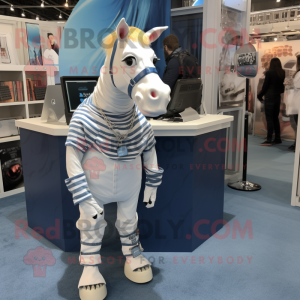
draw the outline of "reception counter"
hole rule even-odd
[[[226,140],[226,130],[233,120],[233,116],[213,115],[201,116],[199,120],[185,123],[176,123],[151,120],[156,139],[156,148],[159,165],[165,170],[162,185],[158,188],[157,199],[154,209],[146,209],[143,203],[144,175],[138,207],[140,238],[145,251],[160,252],[191,252],[223,226],[224,183]],[[16,124],[20,129],[22,155],[28,223],[30,227],[65,251],[78,251],[80,247],[79,234],[75,224],[79,216],[79,209],[73,205],[72,197],[66,187],[64,182],[67,177],[66,167],[65,142],[69,129],[67,125],[56,123],[42,123],[40,118],[17,120]],[[106,220],[113,225],[114,220]]]

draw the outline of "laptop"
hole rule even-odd
[[[41,121],[46,123],[59,122],[66,123],[65,118],[65,111],[64,102],[61,85],[51,85],[47,86],[42,113],[41,117]]]

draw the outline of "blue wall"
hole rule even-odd
[[[162,43],[164,37],[170,33],[170,17],[171,0],[134,0],[116,0],[112,1],[102,0],[80,0],[74,9],[65,26],[62,37],[60,55],[59,60],[60,76],[81,75],[89,76],[94,75],[99,75],[101,66],[103,65],[105,59],[105,55],[97,40],[99,33],[104,37],[115,29],[120,20],[125,17],[127,24],[141,29],[146,31],[154,27],[163,26],[169,26],[169,28],[152,46],[157,56],[162,60],[156,65],[161,77],[165,67]],[[92,36],[89,43],[84,42],[84,36]]]
[[[182,49],[186,49],[198,59],[199,66],[201,66],[202,45],[201,40],[201,36],[203,29],[203,16],[202,12],[197,14],[186,15],[180,16],[176,16],[172,17],[172,34],[174,34],[178,37],[179,43]]]

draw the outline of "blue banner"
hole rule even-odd
[[[171,0],[145,0],[141,1],[123,0],[116,0],[112,1],[102,0],[80,0],[75,7],[65,26],[62,36],[59,63],[60,76],[94,76],[100,74],[100,69],[104,63],[105,57],[105,53],[100,46],[102,39],[115,29],[121,19],[124,17],[128,25],[139,28],[145,32],[155,27],[164,26],[169,26],[169,29],[165,31],[159,39],[151,45],[153,49],[161,60],[156,65],[160,76],[162,77],[165,66],[164,56],[162,42],[165,36],[170,35],[171,7]]]

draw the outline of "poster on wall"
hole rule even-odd
[[[16,65],[20,63],[19,62],[17,54],[15,47],[13,47],[12,38],[10,33],[8,33],[2,34],[0,31],[0,64],[12,64]]]
[[[7,44],[7,39],[5,35],[0,35],[0,47],[1,59],[1,63],[6,64],[10,64],[11,62],[11,61]]]
[[[224,31],[223,44],[219,61],[219,96],[218,109],[240,106],[244,103],[246,87],[246,82],[245,78],[238,76],[237,71],[238,63],[246,63],[246,57],[241,57],[237,62],[235,57],[240,45],[240,38],[242,14],[236,11],[230,9],[222,5],[222,28]]]
[[[56,26],[41,26],[40,29],[41,40],[41,44],[43,59],[43,64],[46,65],[58,65],[59,63],[59,53],[61,37],[61,28]]]
[[[41,46],[41,41],[39,29],[39,25],[34,23],[26,23],[27,37],[28,50],[29,60],[29,64],[32,65],[43,65],[42,59]]]
[[[114,30],[122,18],[126,18],[126,23],[145,31],[158,26],[168,26],[168,29],[160,36],[159,40],[153,43],[152,47],[157,56],[162,59],[156,65],[159,74],[162,78],[165,67],[164,52],[162,45],[163,38],[171,33],[171,0],[156,0],[138,1],[126,0],[118,1],[96,0],[87,1],[85,0],[79,0],[76,6],[65,25],[65,29],[62,33],[61,46],[59,53],[59,68],[60,76],[80,75],[85,76],[94,76],[100,74],[100,69],[103,65],[106,57],[105,47],[99,46],[99,42],[112,30]],[[72,30],[77,32],[77,35],[88,28],[94,33],[89,42],[96,46],[94,47],[87,46],[81,47],[80,43],[71,47],[67,45],[68,39],[68,33]]]
[[[221,71],[220,72],[219,77],[220,75],[219,96],[219,107],[222,108],[239,106],[243,105],[245,97],[246,87],[246,82],[244,78],[238,76],[237,72],[231,71],[233,72]]]
[[[257,49],[259,52],[258,76],[252,82],[252,88],[255,92],[255,96],[259,93],[263,85],[265,77],[265,72],[268,68],[271,60],[273,57],[277,57],[281,60],[282,66],[285,71],[287,78],[291,78],[294,74],[296,70],[296,58],[295,54],[300,51],[300,46],[299,41],[284,41],[278,42],[261,43]],[[295,137],[296,124],[293,117],[286,114],[286,106],[284,94],[281,94],[281,100],[280,113],[279,118],[281,130],[281,137],[284,139],[294,139]],[[267,132],[267,124],[264,109],[264,105],[255,97],[255,119],[254,134],[265,136]]]
[[[240,63],[246,63],[246,57],[241,58],[238,60],[235,59],[236,53],[239,48],[237,45],[231,44],[233,43],[237,44],[240,39],[229,37],[228,42],[230,44],[224,46],[220,55],[219,66],[220,71],[219,74],[219,108],[226,108],[231,107],[242,106],[244,102],[245,97],[246,85],[246,79],[238,75],[237,71]]]

